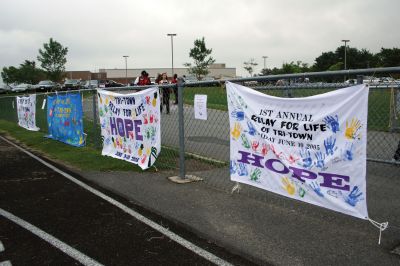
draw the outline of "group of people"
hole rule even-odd
[[[166,113],[169,114],[170,112],[170,97],[171,89],[169,88],[162,88],[160,89],[161,101],[160,108],[161,112],[163,111],[163,107],[165,104],[166,108]],[[177,82],[177,74],[174,74],[173,78],[170,81],[166,73],[161,73],[163,74],[158,74],[155,83],[161,85],[176,84]],[[138,78],[136,85],[141,86],[152,85],[149,75],[145,70],[143,70]],[[174,105],[178,104],[178,93],[176,85],[173,89],[173,92],[175,96],[175,100]]]

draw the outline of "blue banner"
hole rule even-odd
[[[48,104],[47,109],[48,134],[47,137],[63,142],[70,145],[80,147],[85,145],[85,135],[83,131],[83,122],[82,99],[80,93],[74,93],[72,94],[68,93],[62,95],[48,96],[47,99]]]

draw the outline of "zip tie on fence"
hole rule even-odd
[[[386,222],[380,223],[373,220],[369,218],[368,219],[370,223],[379,229],[379,236],[378,245],[380,245],[381,241],[381,237],[382,231],[386,230],[388,227],[388,222]]]
[[[238,194],[239,192],[240,194],[241,187],[239,183],[237,181],[236,183],[233,187],[231,193],[232,195],[236,190]]]

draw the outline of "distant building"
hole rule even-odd
[[[107,79],[111,79],[122,83],[126,83],[126,77],[127,75],[128,82],[135,79],[136,77],[140,76],[141,72],[144,70],[149,73],[149,77],[155,77],[159,74],[166,72],[169,77],[172,77],[172,68],[141,68],[139,69],[100,69],[99,72],[102,73],[106,73]],[[209,68],[209,72],[208,76],[212,77],[216,79],[231,78],[236,78],[236,68],[226,68],[226,65],[222,63],[212,64]],[[178,76],[189,75],[187,68],[174,68],[174,73],[178,75]]]
[[[65,78],[70,79],[76,79],[87,80],[91,79],[98,80],[104,80],[108,79],[125,84],[130,82],[136,79],[141,73],[144,70],[149,73],[149,77],[156,77],[160,73],[167,73],[168,77],[172,77],[172,68],[151,68],[129,69],[99,69],[99,72],[95,73],[88,71],[65,71]],[[209,66],[209,72],[208,76],[217,79],[232,78],[236,78],[236,68],[226,68],[226,65],[223,63],[216,63]],[[174,73],[180,76],[184,75],[189,76],[188,69],[186,68],[174,68]]]

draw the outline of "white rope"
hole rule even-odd
[[[239,192],[240,194],[241,187],[239,183],[237,181],[236,183],[233,187],[231,193],[232,195],[236,190],[238,194]]]
[[[388,222],[379,223],[369,218],[368,219],[371,223],[373,225],[379,229],[379,236],[378,245],[380,245],[381,241],[381,237],[382,231],[386,230],[388,226]]]

